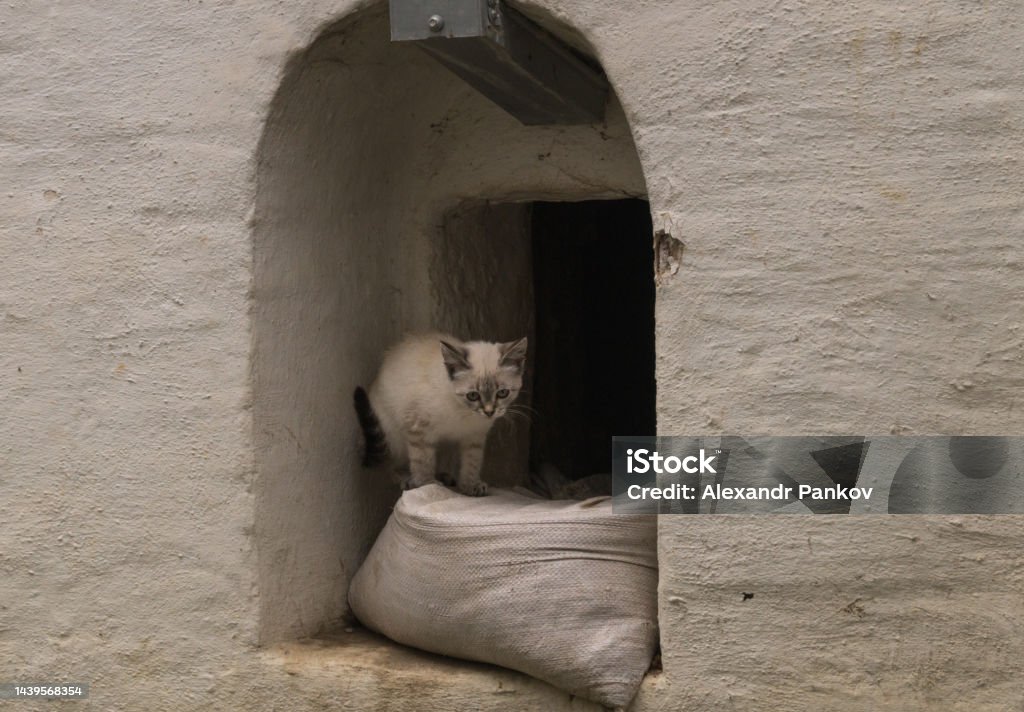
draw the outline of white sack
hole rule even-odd
[[[581,697],[614,707],[628,705],[651,661],[657,641],[656,517],[612,514],[610,500],[581,502],[540,500],[502,489],[480,498],[466,497],[437,484],[405,492],[349,589],[350,608],[363,624],[398,642],[445,655],[496,664],[524,672]]]

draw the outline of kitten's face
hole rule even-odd
[[[502,416],[518,395],[522,386],[522,375],[528,341],[525,337],[517,341],[502,343],[471,342],[463,345],[455,345],[441,340],[442,355],[455,395],[465,407],[485,418],[494,419]]]

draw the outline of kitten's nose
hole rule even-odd
[[[483,410],[484,414],[488,417],[492,417],[494,413],[494,407],[492,406],[484,406]]]

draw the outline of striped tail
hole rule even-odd
[[[356,387],[354,394],[354,405],[358,421],[364,434],[365,446],[363,461],[363,467],[371,467],[385,461],[387,454],[387,442],[379,420],[371,405],[366,391],[361,387]]]

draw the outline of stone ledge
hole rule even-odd
[[[353,628],[351,632],[334,632],[314,638],[279,644],[262,651],[265,661],[284,670],[300,695],[308,699],[314,698],[326,709],[349,710],[396,710],[505,712],[512,710],[527,712],[601,712],[604,708],[595,703],[583,700],[526,675],[495,666],[459,660],[416,650],[395,643],[361,628]],[[662,675],[652,674],[645,679],[639,697],[630,709],[639,712],[646,706],[641,702],[658,682]]]

